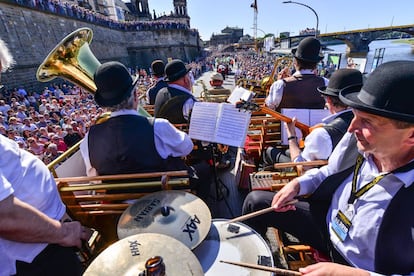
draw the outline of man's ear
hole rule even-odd
[[[408,144],[409,142],[411,146],[414,146],[414,127],[411,127],[410,130],[410,136],[408,138]]]

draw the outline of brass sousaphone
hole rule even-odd
[[[94,73],[101,64],[94,55],[90,49],[89,45],[92,40],[93,34],[92,29],[84,27],[76,30],[68,35],[58,43],[52,51],[48,55],[38,68],[36,75],[37,80],[41,82],[48,82],[58,77],[65,79],[85,89],[89,92],[93,94],[96,92],[96,86],[93,79]],[[138,111],[142,116],[150,117],[151,115],[140,106]],[[104,117],[108,117],[107,113]]]

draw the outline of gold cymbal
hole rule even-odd
[[[211,214],[209,208],[201,199],[190,193],[179,191],[160,191],[145,196],[137,200],[134,204],[127,208],[121,216],[118,222],[117,232],[120,239],[136,234],[143,233],[157,233],[167,235],[176,239],[185,244],[188,248],[193,249],[204,240],[210,230],[211,222]]]
[[[88,276],[122,275],[127,276],[132,275],[136,276],[145,271],[145,262],[150,258],[156,256],[161,256],[164,262],[166,275],[181,275],[185,276],[196,275],[203,275],[203,270],[198,260],[188,247],[179,241],[171,237],[165,235],[152,233],[141,233],[143,234],[132,235],[113,244],[103,251],[89,266],[83,275]]]

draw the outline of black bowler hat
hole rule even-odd
[[[414,84],[414,61],[394,61],[385,63],[377,67],[368,77],[361,90],[356,90],[340,91],[340,97],[341,101],[355,109],[381,116],[397,120],[414,123],[414,110],[413,106],[414,100],[414,94],[413,90]]]
[[[123,64],[115,61],[110,61],[112,62],[107,62],[100,65],[94,75],[94,81],[97,87],[95,94],[95,100],[100,106],[105,107],[114,106],[120,103],[129,97],[135,86],[137,83],[138,79],[137,77],[134,81],[128,70]]]
[[[175,59],[166,64],[165,70],[165,74],[166,76],[165,81],[170,82],[177,80],[182,77],[186,75],[191,69],[190,67],[185,65],[180,59]]]
[[[307,37],[303,39],[302,39],[299,44],[297,48],[292,49],[292,54],[293,54],[295,58],[305,61],[310,62],[316,62],[316,63],[323,59],[323,56],[321,56],[320,51],[321,46],[320,41],[316,39],[313,37]]]
[[[331,76],[329,80],[328,86],[319,87],[317,88],[320,93],[324,95],[333,96],[339,97],[339,92],[343,89],[347,87],[353,86],[354,91],[356,90],[360,90],[362,86],[363,81],[363,77],[362,73],[358,70],[354,69],[337,69]]]
[[[151,64],[152,74],[158,77],[160,77],[164,75],[165,64],[164,63],[162,60],[154,60]]]

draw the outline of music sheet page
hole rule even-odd
[[[215,103],[203,102],[196,102],[193,107],[191,115],[189,131],[189,136],[193,139],[204,141],[213,142],[216,125],[218,113],[219,113],[219,104]]]
[[[191,116],[189,132],[189,136],[193,139],[204,141],[220,143],[226,145],[239,147],[243,147],[244,145],[251,114],[250,112],[241,111],[231,104],[222,103],[196,102],[193,108]]]
[[[241,111],[231,104],[222,104],[221,113],[218,118],[218,122],[216,130],[216,142],[227,145],[239,147],[243,147],[245,142],[248,126],[250,122],[251,113],[248,111]]]

